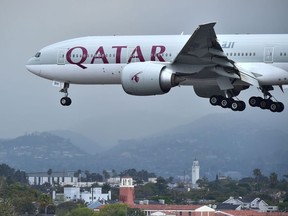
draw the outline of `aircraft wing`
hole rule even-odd
[[[242,70],[236,66],[235,62],[231,60],[227,57],[217,39],[214,29],[215,23],[207,23],[199,26],[192,35],[177,56],[172,63],[172,65],[182,64],[189,65],[197,65],[200,69],[196,73],[190,74],[192,79],[193,76],[201,77],[203,79],[213,77],[218,79],[217,82],[221,90],[233,88],[231,84],[230,79],[237,79],[242,81],[250,85],[254,85],[259,86],[258,82],[253,74]],[[178,74],[184,76],[189,74],[186,72],[183,74]]]

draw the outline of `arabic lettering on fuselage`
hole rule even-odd
[[[224,41],[221,46],[221,47],[225,49],[234,48],[235,42],[230,42]]]
[[[141,62],[148,61],[146,60],[152,61],[156,61],[165,62],[165,60],[162,55],[163,55],[166,50],[166,47],[162,45],[153,45],[151,48],[149,59],[145,59],[140,45],[133,48],[131,53],[127,55],[127,51],[128,47],[126,46],[114,46],[110,47],[115,50],[114,54],[110,56],[113,56],[113,60],[109,60],[112,62],[117,64],[124,63],[130,63],[133,59],[137,59]],[[66,59],[70,64],[74,64],[82,68],[82,69],[86,69],[87,67],[83,64],[94,64],[95,61],[100,60],[102,64],[103,63],[105,64],[109,64],[108,56],[103,47],[104,46],[100,46],[96,51],[91,54],[88,51],[85,47],[79,46],[75,46],[77,47],[70,48],[66,54]],[[121,57],[126,54],[127,56],[127,61],[123,62],[121,62]]]

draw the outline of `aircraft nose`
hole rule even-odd
[[[27,61],[26,66],[25,64],[27,70],[30,72],[34,74],[39,75],[41,74],[41,69],[40,71],[39,65],[36,58],[34,57],[31,58]]]

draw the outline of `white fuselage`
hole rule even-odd
[[[168,64],[176,57],[189,38],[189,36],[181,35],[176,36],[119,36],[97,37],[86,37],[69,40],[53,44],[42,49],[32,58],[28,62],[26,66],[28,70],[37,75],[47,79],[68,83],[77,84],[121,84],[121,72],[126,65],[134,62],[155,61],[164,62]],[[227,57],[235,62],[242,68],[253,73],[256,77],[260,85],[281,85],[288,84],[288,35],[218,35],[219,43]],[[183,65],[177,68],[177,72],[190,73],[196,73],[197,69],[200,65]],[[191,85],[202,79],[188,81],[181,84]]]

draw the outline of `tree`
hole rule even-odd
[[[48,213],[46,212],[49,205],[52,205],[52,202],[50,197],[46,194],[42,194],[39,199],[40,208],[40,212],[43,213]]]
[[[81,172],[81,169],[79,169],[74,173],[74,177],[78,177],[79,178],[81,174],[82,170]]]
[[[85,179],[86,183],[87,182],[91,181],[90,177],[91,178],[90,176],[90,172],[87,170],[85,170],[86,181]]]
[[[53,172],[51,168],[49,169],[48,169],[47,173],[49,177],[51,176],[52,172]]]
[[[209,183],[208,178],[204,176],[202,179],[198,179],[196,183],[197,183],[200,188],[206,188],[207,187]]]
[[[105,180],[106,181],[109,177],[110,179],[110,175],[108,171],[107,170],[103,170],[103,176]]]
[[[260,190],[259,182],[260,178],[262,175],[261,170],[258,168],[257,168],[253,170],[253,174],[255,178],[256,184],[256,189],[255,187],[256,191]]]
[[[112,169],[112,177],[117,177],[117,171],[116,173],[115,169]]]
[[[78,207],[77,203],[76,203],[69,201],[70,202],[66,202],[59,204],[56,208],[56,215],[65,215],[72,211],[72,210],[77,208]]]
[[[274,172],[272,172],[269,177],[270,183],[271,186],[274,187],[275,187],[276,183],[277,185],[278,179],[278,175]]]
[[[166,195],[168,186],[167,183],[167,181],[162,177],[158,177],[157,179],[157,183],[155,185],[157,191],[157,195]]]
[[[111,190],[111,186],[109,184],[105,183],[102,187],[102,193],[107,193]]]
[[[129,208],[128,206],[127,211],[127,216],[145,216],[145,213],[140,210],[142,209],[134,208]]]
[[[51,175],[53,171],[52,171],[51,167],[50,170],[49,168],[47,172],[48,176],[48,182],[51,183],[51,179],[50,181],[51,178]]]
[[[253,170],[253,174],[255,178],[256,179],[260,177],[261,176],[262,176],[261,170],[258,168],[257,168]]]
[[[80,207],[82,208],[76,208],[74,209],[69,213],[65,215],[69,216],[95,216],[99,214],[97,214],[92,210],[85,207]]]
[[[100,209],[100,211],[98,215],[101,216],[113,216],[111,215],[120,216],[126,216],[127,210],[127,205],[118,203],[114,204],[105,205],[104,207]]]
[[[15,216],[17,215],[15,211],[14,210],[14,206],[10,203],[12,202],[6,201],[2,202],[0,202],[0,208],[1,216]]]
[[[91,176],[91,180],[93,181],[102,182],[103,180],[103,176],[101,174],[97,173],[92,173]]]

